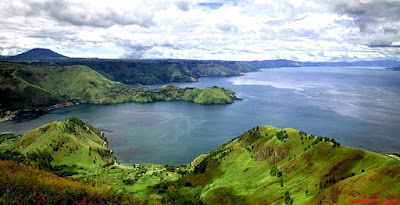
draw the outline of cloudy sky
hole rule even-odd
[[[0,55],[14,55],[36,47],[48,48],[71,57],[128,58],[161,58],[194,59],[248,60],[283,59],[306,61],[344,61],[357,60],[400,59],[400,0],[229,0],[133,0],[129,1],[113,0],[0,0]]]

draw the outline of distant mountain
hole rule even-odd
[[[268,68],[291,67],[322,67],[326,66],[326,67],[330,66],[335,67],[350,66],[352,67],[357,66],[390,67],[395,67],[400,66],[400,61],[389,60],[373,61],[362,61],[340,62],[306,62],[294,61],[281,59],[279,60],[271,60],[255,61],[247,62],[248,64],[253,66],[256,68]]]
[[[302,62],[301,65],[304,66],[313,66],[317,67],[322,66],[360,66],[387,67],[393,67],[400,66],[400,62],[399,61],[391,60],[382,60],[378,61],[362,61],[342,62]]]
[[[396,71],[400,71],[400,67],[393,67],[389,68],[387,68],[385,69]]]
[[[277,60],[268,60],[256,61],[246,62],[250,65],[257,68],[272,68],[289,67],[300,67],[302,66],[302,62],[293,61],[289,60],[279,59]]]
[[[11,56],[10,58],[19,59],[65,59],[69,58],[69,57],[59,54],[49,49],[39,48],[35,48],[21,54],[19,54],[15,56]]]

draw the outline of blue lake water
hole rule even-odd
[[[188,163],[200,154],[206,153],[257,125],[270,125],[283,128],[290,127],[305,131],[310,134],[332,137],[342,144],[379,152],[400,152],[400,72],[376,68],[334,67],[304,67],[302,68],[288,68],[262,69],[258,72],[247,73],[243,76],[235,77],[211,77],[201,78],[196,83],[175,83],[181,87],[207,87],[215,85],[223,86],[234,90],[242,100],[229,105],[202,105],[186,102],[160,102],[144,104],[136,103],[128,103],[109,105],[81,105],[58,109],[36,118],[19,122],[0,123],[0,132],[23,133],[53,120],[62,120],[70,116],[76,116],[101,129],[109,131],[107,138],[118,160],[123,163],[138,163],[149,162],[165,164],[181,164]],[[161,85],[153,85],[148,87],[157,87]]]

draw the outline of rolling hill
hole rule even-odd
[[[195,204],[346,204],[351,199],[398,199],[400,194],[398,189],[400,182],[400,160],[371,152],[341,145],[333,139],[311,135],[304,132],[289,128],[281,129],[269,126],[258,126],[212,151],[197,157],[191,164],[178,167],[164,165],[144,164],[139,167],[108,162],[115,160],[110,154],[103,162],[95,148],[108,151],[98,130],[76,118],[69,118],[62,122],[52,122],[25,134],[16,140],[8,136],[0,146],[5,146],[5,149],[0,149],[0,159],[21,159],[20,155],[26,156],[25,164],[42,168],[35,159],[43,159],[47,157],[29,157],[31,151],[47,150],[51,158],[50,164],[53,168],[47,170],[63,176],[69,170],[69,178],[104,189],[110,188],[124,200],[132,200],[136,203]],[[9,186],[18,187],[19,183],[14,183],[0,177],[2,184],[6,182]],[[14,177],[7,169],[0,169],[0,175]],[[31,168],[13,164],[11,166],[20,166],[20,172],[28,171],[33,172]],[[5,195],[10,199],[24,200],[13,195]],[[45,184],[37,189],[47,190],[49,185]],[[43,184],[40,178],[34,183]],[[4,151],[8,147],[14,152]],[[92,154],[90,154],[88,147],[92,147]],[[29,184],[33,180],[29,179],[25,182]],[[1,161],[0,165],[10,163]],[[93,158],[98,158],[95,164]],[[60,172],[60,166],[64,172]]]

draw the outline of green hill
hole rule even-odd
[[[195,168],[193,172],[183,178],[183,183],[201,187],[202,192],[201,197],[206,204],[230,204],[234,203],[249,204],[282,204],[286,200],[292,199],[295,204],[347,204],[349,199],[368,198],[384,198],[398,199],[400,195],[399,189],[400,185],[400,173],[400,162],[392,158],[378,154],[354,148],[342,146],[332,139],[313,136],[290,128],[282,129],[266,126],[254,128],[239,137],[209,153]]]
[[[122,83],[109,80],[97,72],[88,67],[79,65],[71,66],[29,66],[12,63],[0,62],[0,93],[2,97],[0,100],[0,107],[3,111],[30,108],[45,107],[59,103],[70,101],[74,102],[103,104],[108,103],[131,102],[151,102],[167,100],[178,100],[189,101],[204,104],[217,104],[232,103],[236,98],[233,92],[227,89],[216,87],[204,89],[208,92],[212,90],[211,98],[198,98],[203,89],[194,88],[186,89],[179,88],[175,86],[168,86],[164,88],[152,90],[147,88],[135,87],[129,86]],[[174,92],[178,92],[177,95],[170,95]]]
[[[142,164],[139,167],[115,163],[110,151],[98,130],[76,118],[72,117],[62,122],[52,122],[29,132],[20,137],[13,135],[0,135],[0,160],[13,160],[49,171],[89,185],[97,187],[101,190],[111,190],[112,195],[104,195],[124,200],[132,200],[136,203],[155,204],[319,204],[347,204],[350,199],[398,199],[400,195],[398,188],[400,184],[400,163],[397,159],[364,150],[342,146],[333,139],[311,135],[304,132],[289,128],[281,129],[268,126],[258,126],[214,150],[198,157],[189,165],[177,166]],[[14,188],[34,186],[37,193],[47,192],[55,186],[45,183],[45,179],[19,174],[25,172],[40,172],[31,168],[0,161],[0,167],[5,164],[22,169],[14,174],[7,169],[0,169],[0,183]],[[19,202],[27,199],[4,192],[5,188],[0,186],[0,199],[11,199]],[[18,183],[23,175],[25,183]],[[80,191],[71,189],[72,194],[76,194]],[[55,181],[63,180],[53,175]],[[8,180],[15,177],[18,182]],[[40,170],[41,175],[49,175]]]
[[[114,164],[115,159],[112,155],[112,151],[108,148],[108,144],[101,131],[82,121],[74,117],[71,117],[61,122],[51,122],[27,133],[17,140],[14,146],[14,151],[25,155],[28,160],[30,160],[31,164],[41,168],[52,168],[56,166],[63,167],[73,167],[91,169],[107,165]]]

